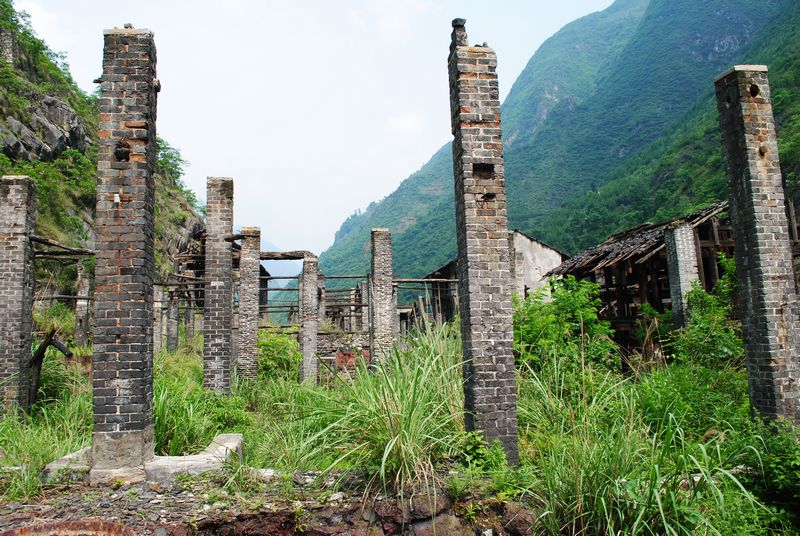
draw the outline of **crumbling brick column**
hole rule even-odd
[[[74,339],[76,345],[85,345],[89,343],[90,311],[90,302],[88,298],[91,290],[91,281],[93,274],[91,270],[87,270],[82,262],[77,264],[77,278],[76,295],[80,297],[76,299],[75,308],[75,320]]]
[[[369,312],[370,316],[370,350],[372,360],[378,360],[390,353],[396,339],[398,323],[398,317],[393,282],[393,255],[390,229],[372,229],[371,236],[371,270],[369,282],[370,286],[369,296],[370,300]]]
[[[22,176],[3,176],[0,180],[0,393],[5,406],[16,404],[23,408],[29,408],[29,364],[31,352],[32,313],[34,292],[34,274],[33,251],[29,237],[34,230],[36,207],[36,196],[35,185],[30,178]]]
[[[302,271],[299,283],[299,305],[300,321],[299,348],[303,357],[303,361],[300,372],[300,381],[316,383],[318,372],[317,340],[318,332],[318,261],[316,257],[308,256],[303,261]]]
[[[369,286],[368,281],[361,281],[358,283],[359,293],[359,297],[361,305],[360,309],[359,330],[363,332],[368,330],[370,321],[369,304]]]
[[[229,178],[209,177],[207,181],[207,201],[206,224],[204,305],[204,387],[223,393],[230,393],[232,349],[232,242],[228,239],[232,236],[233,224],[233,180]]]
[[[238,373],[241,378],[255,381],[257,377],[258,350],[257,345],[259,318],[260,273],[260,227],[244,227],[241,232],[243,236],[240,257],[239,306],[239,330],[238,359],[237,363]]]
[[[515,367],[512,345],[513,339],[508,233],[500,118],[500,111],[495,52],[487,46],[468,47],[464,19],[454,19],[449,64],[452,128],[454,136],[453,149],[458,257],[458,282],[463,351],[465,362],[465,423],[468,429],[482,430],[487,441],[500,440],[510,464],[518,463]]]
[[[171,291],[168,293],[167,314],[167,351],[172,352],[176,351],[178,346],[178,337],[179,315],[178,298],[175,291]]]
[[[153,349],[154,353],[162,348],[164,331],[163,316],[164,287],[161,284],[153,286]]]
[[[98,171],[95,224],[96,240],[93,382],[94,423],[90,480],[95,483],[114,479],[137,480],[144,478],[143,464],[153,457],[152,399],[153,389],[152,321],[154,262],[154,172],[156,145],[156,97],[160,86],[156,76],[156,52],[152,31],[141,29],[113,29],[104,31],[103,73],[101,79]]]
[[[769,418],[785,418],[800,424],[800,366],[800,324],[783,185],[766,66],[736,66],[716,78],[715,86],[730,193],[730,208],[735,240],[735,252],[751,405],[763,416]]]
[[[692,284],[700,279],[697,256],[697,247],[694,230],[691,225],[684,223],[666,228],[664,237],[666,249],[668,274],[673,322],[677,326],[684,326],[688,320],[688,309],[687,294],[692,289]]]

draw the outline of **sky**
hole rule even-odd
[[[608,7],[613,0],[501,0],[497,1],[449,0],[205,0],[183,1],[153,0],[15,0],[15,6],[29,13],[32,28],[56,52],[65,52],[74,79],[86,92],[96,89],[92,81],[101,74],[102,30],[127,23],[154,31],[158,55],[158,77],[163,87],[158,99],[158,134],[178,150],[189,163],[183,180],[204,202],[206,176],[225,176],[234,178],[234,227],[261,226],[262,249],[309,250],[318,254],[332,245],[335,231],[349,215],[390,194],[451,138],[446,63],[453,17],[466,18],[470,43],[488,43],[497,53],[501,98],[505,98],[514,81],[541,43],[564,25],[580,17]]]

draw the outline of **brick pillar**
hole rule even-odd
[[[320,324],[325,321],[326,313],[326,305],[325,301],[326,297],[326,284],[324,276],[319,270],[318,272],[317,279],[318,299],[317,297],[318,305],[318,320]]]
[[[75,305],[75,322],[74,339],[76,345],[85,345],[89,343],[90,310],[90,301],[85,298],[77,298]],[[76,296],[89,296],[91,289],[91,281],[93,274],[91,270],[87,270],[83,262],[77,264],[77,277]]]
[[[736,66],[716,78],[715,85],[730,194],[730,209],[734,232],[736,260],[751,405],[764,416],[770,418],[786,418],[800,424],[800,409],[797,402],[800,397],[800,345],[798,339],[800,327],[784,192],[766,66]]]
[[[244,227],[241,232],[243,236],[240,260],[239,302],[239,336],[237,368],[240,377],[254,381],[257,379],[257,372],[258,350],[257,345],[259,318],[260,273],[260,227]]]
[[[372,360],[378,360],[391,352],[392,346],[396,339],[398,324],[398,318],[393,283],[393,258],[391,234],[388,229],[372,229],[371,236],[371,270],[369,283],[370,309],[370,350]]]
[[[317,382],[318,367],[317,346],[318,324],[318,263],[317,258],[312,256],[304,259],[299,285],[299,304],[300,320],[299,349],[303,356],[303,361],[300,373],[300,382]]]
[[[153,367],[152,340],[154,257],[154,170],[156,146],[156,98],[160,85],[156,77],[156,53],[152,31],[140,29],[113,29],[104,31],[103,73],[101,79],[98,171],[95,224],[96,240],[93,382],[94,424],[92,450],[93,464],[89,479],[95,483],[115,479],[136,480],[144,478],[143,464],[153,457],[152,396]]]
[[[190,345],[194,338],[194,314],[191,297],[191,294],[187,294],[185,298],[186,300],[183,311],[183,317],[185,332],[185,339]]]
[[[161,285],[153,285],[153,351],[155,352],[161,349],[163,344],[163,309],[164,287]]]
[[[465,423],[468,430],[481,429],[488,441],[500,440],[510,464],[518,463],[515,367],[512,345],[513,339],[508,233],[500,118],[500,110],[495,51],[485,46],[468,47],[463,18],[453,22],[452,40],[448,62],[449,67],[452,127],[454,137],[453,148],[458,256],[458,281],[463,351],[465,362]]]
[[[178,333],[179,311],[177,295],[176,291],[170,291],[168,294],[168,298],[166,320],[166,349],[170,352],[177,350],[178,344]]]
[[[359,297],[361,305],[360,310],[359,327],[359,331],[363,332],[369,330],[369,321],[370,317],[369,310],[369,290],[368,281],[361,281],[358,283],[359,291]]]
[[[693,226],[686,223],[667,227],[664,237],[666,249],[670,294],[672,306],[673,321],[676,326],[683,326],[688,322],[687,293],[692,289],[692,283],[700,280],[697,258],[697,251]]]
[[[29,237],[34,230],[36,207],[36,189],[32,180],[22,176],[3,176],[0,180],[0,392],[4,405],[8,406],[15,403],[24,408],[29,407],[29,363],[31,352],[32,313],[34,290],[34,270],[33,251]]]
[[[230,393],[230,386],[232,351],[232,242],[225,240],[232,235],[233,217],[233,180],[229,178],[209,177],[207,183],[206,237],[205,254],[204,319],[204,387],[223,393]]]

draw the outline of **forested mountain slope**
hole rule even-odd
[[[775,40],[790,40],[793,29],[786,22],[786,14],[797,11],[796,2],[769,0],[756,3],[741,1],[647,0],[619,0],[606,10],[570,23],[542,45],[514,85],[502,108],[510,225],[572,252],[604,238],[610,231],[657,215],[652,189],[618,185],[624,176],[642,180],[667,181],[647,175],[666,148],[684,138],[706,111],[715,74],[746,58],[766,56],[762,61],[772,63],[773,77],[782,78]],[[455,252],[452,173],[449,145],[441,148],[421,170],[407,179],[393,194],[344,222],[332,247],[321,256],[321,266],[326,273],[363,272],[368,266],[368,234],[371,227],[390,227],[394,233],[396,271],[402,275],[423,275],[447,261]],[[717,183],[697,184],[674,209],[684,209],[725,195]],[[614,201],[613,187],[644,200],[632,211]],[[707,146],[707,156],[720,153],[718,135],[692,141]],[[602,197],[605,212],[582,208],[598,205],[594,197]]]

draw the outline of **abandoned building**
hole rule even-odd
[[[509,246],[511,250],[509,254],[513,293],[522,298],[546,285],[548,273],[557,267],[568,258],[566,254],[549,245],[518,230],[513,230],[509,236]],[[444,322],[453,320],[458,310],[457,292],[456,291],[458,259],[454,259],[423,278],[430,282],[429,315],[437,321]],[[415,304],[415,310],[420,307]]]
[[[616,235],[570,259],[552,247],[508,227],[496,54],[487,46],[469,46],[463,18],[453,20],[448,62],[458,258],[423,278],[395,278],[390,229],[374,228],[370,235],[371,269],[364,274],[321,274],[315,254],[307,251],[261,252],[261,229],[247,226],[234,233],[234,179],[209,176],[206,224],[171,262],[175,273],[157,282],[154,247],[154,163],[158,82],[154,37],[150,30],[127,28],[105,30],[100,102],[101,112],[94,251],[76,250],[34,235],[35,187],[28,177],[3,177],[0,183],[0,296],[5,304],[0,341],[0,381],[5,404],[29,404],[29,354],[36,252],[43,257],[70,249],[73,256],[94,255],[94,296],[76,295],[71,298],[87,330],[90,297],[94,302],[92,376],[94,426],[91,447],[55,462],[54,467],[84,466],[92,482],[170,480],[175,474],[217,467],[232,456],[241,456],[241,434],[220,435],[202,454],[181,457],[155,456],[153,445],[153,351],[159,347],[176,348],[180,326],[188,336],[203,331],[203,386],[224,396],[230,393],[233,372],[257,381],[258,329],[285,329],[297,334],[302,358],[298,381],[315,383],[330,370],[351,370],[360,357],[370,363],[385,359],[401,333],[398,292],[421,289],[429,297],[410,306],[408,315],[445,321],[458,313],[461,320],[466,427],[501,443],[509,463],[518,462],[515,361],[513,353],[512,293],[523,295],[542,286],[547,275],[570,275],[595,281],[601,286],[604,317],[612,321],[623,344],[630,343],[635,320],[644,302],[662,311],[671,306],[679,318],[685,316],[685,294],[695,280],[708,289],[719,278],[718,253],[736,254],[751,394],[754,407],[764,415],[799,420],[798,312],[791,246],[797,243],[797,223],[785,206],[765,66],[738,66],[717,78],[717,93],[732,199],[671,222],[642,226]],[[271,276],[261,261],[300,260],[303,267],[297,276]]]

